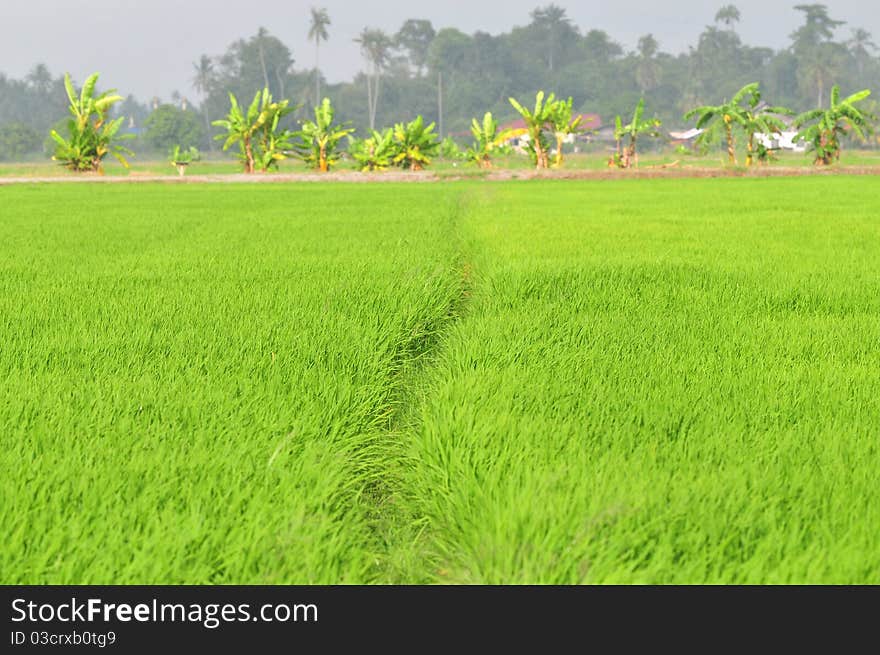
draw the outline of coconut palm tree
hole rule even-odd
[[[385,32],[379,29],[364,28],[358,37],[353,40],[360,45],[362,54],[369,64],[369,69],[367,73],[368,101],[368,110],[370,130],[374,130],[379,96],[381,75],[388,63],[393,42]]]
[[[206,130],[206,134],[210,132],[210,122],[205,104],[214,81],[214,65],[212,59],[207,55],[203,54],[197,62],[193,62],[193,68],[195,73],[192,79],[192,85],[194,89],[201,97],[201,109],[205,124]],[[213,142],[209,140],[209,148],[213,150]]]
[[[729,4],[722,7],[716,14],[714,19],[716,23],[721,23],[729,30],[733,30],[733,26],[741,20],[741,14],[739,9],[733,4]]]
[[[800,131],[795,139],[802,138],[809,142],[815,152],[815,165],[829,165],[839,159],[841,150],[841,137],[845,135],[848,129],[863,140],[871,130],[870,121],[877,119],[866,111],[861,110],[855,105],[870,96],[871,92],[866,89],[841,99],[839,86],[835,85],[831,90],[830,105],[827,109],[818,108],[801,114],[795,120],[794,124]]]
[[[743,126],[746,121],[745,114],[746,110],[742,105],[743,101],[759,92],[759,83],[751,83],[740,89],[731,100],[716,106],[707,105],[692,109],[683,116],[686,121],[698,116],[696,128],[706,130],[700,138],[704,140],[705,135],[720,127],[724,129],[727,144],[728,160],[731,165],[736,165],[736,158],[734,128],[738,125]]]
[[[636,77],[637,83],[642,93],[656,87],[659,81],[660,67],[655,58],[655,56],[659,49],[659,44],[652,34],[648,34],[641,37],[638,42],[638,61],[636,71]]]
[[[201,96],[203,100],[207,97],[214,79],[214,65],[212,59],[207,55],[202,54],[197,62],[193,62],[193,68],[195,73],[192,79],[192,85],[194,89]]]
[[[51,89],[53,81],[51,74],[47,66],[42,63],[38,63],[27,75],[26,80],[30,86],[42,93],[48,93]]]
[[[311,22],[308,34],[308,39],[315,42],[315,65],[316,103],[320,97],[321,99],[320,88],[319,53],[321,41],[327,41],[329,37],[327,29],[331,24],[328,12],[325,8],[318,9],[313,6],[310,10],[311,14]]]
[[[855,58],[858,72],[860,76],[864,74],[864,64],[871,59],[872,53],[877,51],[877,45],[873,42],[871,34],[867,30],[860,28],[852,29],[852,36],[847,44],[853,57]]]
[[[554,71],[555,55],[559,48],[559,41],[566,29],[571,30],[572,24],[565,9],[553,3],[543,8],[537,8],[531,12],[532,25],[538,28],[546,34],[548,50],[548,71]]]

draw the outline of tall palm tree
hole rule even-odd
[[[801,83],[806,91],[812,91],[816,93],[816,106],[824,106],[826,98],[826,91],[831,85],[833,80],[844,66],[845,52],[844,47],[837,43],[828,42],[818,44],[804,53],[801,57],[798,69]]]
[[[193,63],[195,73],[192,79],[192,85],[196,92],[201,95],[203,99],[207,96],[213,81],[214,69],[213,60],[207,55],[203,54],[198,61]]]
[[[739,9],[733,4],[729,4],[722,7],[716,14],[714,19],[716,23],[724,24],[728,30],[732,30],[734,25],[741,20],[741,14]]]
[[[214,81],[214,65],[212,60],[208,55],[202,54],[198,61],[193,63],[195,73],[192,79],[192,86],[201,97],[201,111],[205,123],[206,133],[210,133],[210,123],[206,103],[211,87]],[[213,150],[213,140],[208,140],[209,149]]]
[[[659,44],[652,34],[648,34],[641,37],[638,42],[638,62],[636,72],[637,83],[642,93],[656,87],[658,82],[660,68],[657,62],[654,58],[659,48]]]
[[[315,77],[316,91],[315,100],[316,104],[321,104],[320,85],[319,54],[320,42],[328,40],[329,36],[327,29],[331,24],[328,12],[325,8],[318,9],[313,6],[310,10],[311,14],[311,22],[308,37],[310,40],[315,42]]]
[[[382,71],[388,64],[392,41],[388,35],[380,29],[364,28],[358,37],[353,40],[360,45],[362,54],[369,64],[369,70],[367,74],[368,100],[368,109],[370,129],[375,131],[375,124],[380,88],[380,83]]]
[[[53,80],[50,72],[47,66],[42,63],[38,63],[28,74],[26,78],[27,82],[35,89],[43,93],[48,93],[51,88]]]
[[[754,95],[759,93],[759,83],[752,83],[745,86],[736,93],[731,100],[716,106],[707,105],[695,108],[685,114],[684,119],[689,120],[694,117],[698,117],[696,125],[697,129],[706,129],[701,138],[710,133],[710,130],[721,127],[725,132],[729,164],[736,165],[735,143],[733,130],[737,125],[742,126],[746,123],[746,108],[741,105],[746,98],[753,99]]]
[[[559,45],[558,41],[563,34],[564,30],[571,27],[571,21],[568,17],[565,9],[554,4],[551,4],[543,8],[537,8],[531,12],[532,24],[547,33],[548,55],[548,70],[552,72],[554,69],[555,55]]]
[[[264,81],[265,88],[269,88],[269,81],[265,55],[264,41],[270,35],[266,28],[261,26],[258,30],[256,37],[260,62]]]
[[[852,36],[847,44],[853,57],[855,58],[859,76],[863,75],[865,62],[869,60],[873,52],[877,52],[877,45],[873,42],[871,34],[867,30],[860,28],[852,29]]]

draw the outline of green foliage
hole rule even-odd
[[[614,160],[619,168],[629,168],[638,166],[637,140],[642,135],[654,137],[660,136],[659,128],[663,125],[659,118],[643,119],[644,109],[644,99],[640,99],[635,109],[631,120],[628,124],[624,125],[620,116],[616,116],[614,134],[617,145],[617,149]],[[624,146],[623,142],[627,137],[630,142]]]
[[[556,103],[551,118],[551,124],[556,140],[556,154],[554,166],[558,168],[562,167],[564,160],[564,155],[563,150],[564,144],[568,137],[583,134],[588,131],[582,124],[582,115],[574,116],[573,105],[573,100],[570,96],[567,101],[561,100]]]
[[[437,136],[434,132],[435,123],[431,123],[426,126],[422,116],[417,116],[414,120],[408,123],[398,123],[393,129],[394,144],[396,151],[392,160],[393,163],[407,170],[418,171],[429,165],[440,144]]]
[[[108,153],[118,159],[123,166],[128,167],[128,163],[124,155],[133,155],[133,152],[117,143],[131,136],[118,134],[125,118],[108,119],[111,107],[124,99],[111,90],[97,95],[95,89],[99,75],[95,73],[87,79],[78,95],[75,90],[69,74],[65,75],[64,84],[69,102],[69,112],[72,116],[67,122],[67,138],[63,137],[59,132],[53,129],[49,134],[56,144],[55,153],[52,158],[71,170],[77,172],[103,172],[103,163]]]
[[[382,171],[392,166],[396,150],[393,130],[389,128],[381,132],[373,130],[370,136],[364,139],[359,139],[349,136],[349,153],[358,164],[359,169],[364,172]]]
[[[750,83],[741,88],[730,100],[716,106],[711,105],[699,106],[688,111],[684,116],[685,121],[697,117],[696,128],[706,130],[705,134],[712,134],[714,130],[723,129],[726,138],[728,161],[732,166],[736,164],[735,138],[734,131],[736,127],[744,128],[748,122],[748,108],[742,105],[743,101],[748,101],[750,107],[754,107],[760,99],[759,83]]]
[[[756,135],[769,135],[781,133],[787,126],[781,116],[791,116],[794,112],[788,108],[780,106],[771,106],[761,103],[761,92],[756,87],[740,117],[740,125],[746,135],[747,143],[747,153],[746,166],[752,166],[755,160],[764,165],[774,158],[773,150],[757,139]]]
[[[869,97],[872,91],[866,89],[841,99],[839,86],[834,86],[831,91],[830,106],[826,109],[818,108],[799,115],[795,120],[795,125],[801,130],[795,139],[805,139],[810,145],[815,154],[815,163],[821,165],[829,165],[840,158],[842,136],[846,135],[848,129],[859,139],[864,140],[872,131],[871,121],[878,119],[866,111],[860,110],[856,105]]]
[[[509,98],[509,102],[522,117],[526,124],[526,131],[528,138],[527,147],[532,157],[533,162],[538,169],[544,169],[549,167],[549,143],[545,130],[553,121],[557,105],[554,93],[546,97],[544,91],[539,91],[536,96],[534,109],[530,110],[524,107],[514,98]]]
[[[197,148],[191,146],[187,148],[183,147],[178,144],[174,146],[169,155],[170,164],[177,168],[180,175],[183,176],[187,167],[192,163],[200,160],[200,153]]]
[[[334,125],[334,110],[329,98],[324,98],[320,106],[316,107],[314,113],[314,120],[307,120],[303,122],[299,136],[301,141],[295,145],[299,155],[310,167],[322,172],[328,172],[331,168],[339,160],[340,154],[338,147],[339,142],[354,132],[354,129],[343,125]]]
[[[239,157],[246,173],[253,173],[258,169],[265,172],[278,166],[278,162],[287,158],[287,154],[294,146],[292,140],[295,135],[292,131],[280,127],[281,120],[296,109],[289,106],[289,100],[274,102],[267,86],[257,93],[246,111],[241,108],[234,94],[229,93],[230,109],[226,119],[213,121],[213,125],[223,128],[227,133],[215,136],[216,140],[224,140],[223,151],[236,144],[239,146]]]
[[[441,141],[437,152],[439,157],[444,160],[454,162],[463,159],[465,156],[458,144],[452,137],[446,137]]]
[[[10,123],[0,126],[0,161],[14,161],[30,153],[39,151],[41,143],[41,136],[34,128],[22,123]]]
[[[175,145],[169,155],[169,159],[172,164],[188,164],[199,161],[201,157],[199,150],[196,148],[191,146],[187,148],[183,147],[180,145]]]
[[[179,144],[187,148],[191,146],[196,147],[201,143],[204,136],[204,124],[194,112],[184,110],[174,105],[166,104],[160,106],[150,114],[145,123],[145,138],[147,143],[158,150],[167,150]]]
[[[492,155],[509,135],[505,133],[499,133],[498,123],[491,112],[485,112],[482,122],[478,122],[476,118],[472,119],[471,132],[474,138],[474,144],[465,152],[465,157],[470,161],[477,164],[481,168],[487,169],[492,167]]]

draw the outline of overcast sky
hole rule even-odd
[[[44,61],[55,74],[68,70],[80,81],[91,71],[101,71],[103,83],[144,99],[157,95],[166,99],[174,89],[191,96],[192,63],[201,54],[220,55],[233,40],[254,34],[261,24],[292,48],[297,69],[313,67],[314,49],[306,40],[310,5],[327,7],[331,18],[330,41],[322,50],[322,71],[332,82],[348,79],[362,67],[361,55],[352,40],[365,25],[394,32],[406,18],[428,18],[436,28],[454,26],[468,33],[480,30],[495,34],[528,23],[531,9],[548,4],[547,0],[444,0],[420,3],[407,0],[236,0],[0,0],[0,72],[20,78],[38,61]],[[604,2],[557,0],[582,31],[599,28],[631,50],[640,35],[652,32],[666,52],[680,52],[693,43],[725,0],[709,3],[699,0]],[[792,6],[809,0],[734,0],[744,16],[738,30],[746,44],[785,47],[801,16]],[[851,26],[865,27],[880,40],[880,3],[875,0],[825,0],[832,17],[849,22],[838,34],[847,37]]]

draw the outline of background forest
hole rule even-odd
[[[422,115],[429,121],[437,121],[440,135],[464,136],[472,118],[490,110],[502,121],[515,118],[508,97],[530,98],[539,88],[573,99],[577,111],[598,114],[607,126],[617,113],[627,114],[643,96],[648,113],[662,119],[666,130],[692,126],[681,116],[694,106],[723,101],[748,82],[759,81],[766,101],[801,111],[826,104],[832,84],[839,84],[844,94],[860,88],[880,88],[880,57],[870,32],[834,19],[823,4],[796,5],[802,21],[790,35],[789,45],[781,50],[744,44],[736,30],[741,14],[735,5],[724,5],[685,53],[668,54],[650,33],[641,37],[635,50],[627,51],[603,30],[575,25],[563,8],[553,5],[533,9],[524,25],[497,35],[481,32],[470,34],[417,19],[404,20],[395,34],[365,27],[357,39],[363,58],[363,70],[351,81],[331,85],[320,75],[320,49],[333,47],[332,15],[314,8],[302,26],[315,46],[314,51],[297,53],[272,34],[271,26],[232,43],[222,54],[206,53],[193,63],[192,88],[174,90],[165,98],[137,98],[129,94],[115,111],[126,118],[125,129],[137,135],[136,149],[163,152],[175,144],[217,150],[211,121],[226,114],[229,91],[247,100],[266,85],[276,98],[288,98],[301,108],[287,119],[293,123],[307,115],[320,97],[331,97],[340,121],[350,121],[359,133]],[[0,73],[0,159],[43,155],[47,132],[66,117],[66,98],[60,72],[37,63],[24,79],[12,79]],[[126,96],[125,80],[102,79],[100,84],[115,87]],[[867,102],[866,108],[877,114],[877,101]]]

